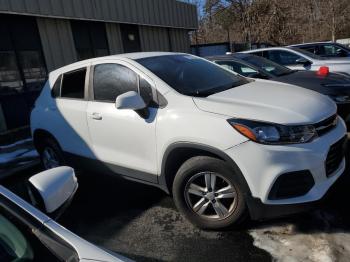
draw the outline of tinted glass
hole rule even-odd
[[[15,15],[6,15],[0,14],[0,32],[1,36],[0,45],[0,93],[10,93],[22,91],[30,91],[39,89],[43,86],[47,76],[47,72],[42,52],[41,43],[35,18]]]
[[[272,51],[268,51],[269,57],[269,59],[279,64],[286,65],[293,65],[298,64],[297,61],[298,59],[302,58],[302,57],[298,55],[291,52],[280,50],[270,50]]]
[[[42,57],[38,51],[33,51],[29,50],[31,51],[22,51],[18,52],[19,60],[20,61],[24,76],[27,90],[35,90],[39,89],[44,85],[46,78],[47,72],[46,74],[46,69],[44,65],[44,60],[43,62]]]
[[[318,55],[324,56],[335,57],[344,57],[348,56],[348,54],[345,48],[343,48],[337,45],[331,44],[325,44],[319,46],[319,50]]]
[[[139,32],[138,25],[126,24],[120,24],[120,28],[121,34],[124,50],[126,53],[133,52],[137,52],[141,51],[140,37]]]
[[[15,217],[9,214],[0,207],[0,261],[4,262],[17,261],[37,262],[42,261],[61,261],[49,251],[44,244],[41,243],[33,233],[32,229],[27,225]]]
[[[71,72],[64,74],[62,82],[61,93],[61,97],[72,98],[83,99],[84,97],[85,81],[86,72],[86,68],[85,68],[83,69],[82,69]]]
[[[288,74],[293,72],[293,71],[286,67],[280,65],[262,57],[252,56],[248,55],[250,56],[247,56],[241,57],[241,59],[255,66],[261,70],[265,72],[269,73],[275,76],[280,76]]]
[[[297,52],[301,52],[300,53],[313,59],[321,60],[325,59],[323,58],[322,57],[312,53],[305,50],[293,47],[289,47],[292,49],[296,50]]]
[[[23,83],[17,64],[16,59],[15,52],[11,51],[0,51],[0,94],[15,93],[16,93],[23,90]]]
[[[100,101],[105,101],[114,102],[117,97],[118,96],[129,91],[133,91],[138,92],[138,86],[137,82],[138,78],[136,74],[131,70],[125,66],[114,64],[102,64],[100,65],[96,65],[94,71],[93,87],[94,91],[94,99]]]
[[[71,23],[74,40],[79,60],[88,59],[88,58],[104,56],[109,55],[109,49],[107,40],[105,27],[104,23],[95,22],[79,21],[72,21]]]
[[[299,47],[299,48],[307,51],[311,53],[319,55],[318,54],[318,50],[317,52],[318,48],[315,46],[305,46],[303,47]]]
[[[191,55],[166,55],[164,56],[160,56],[138,59],[137,62],[138,62],[156,75],[170,86],[180,93],[185,95],[194,96],[207,96],[219,92],[247,83],[248,81],[244,78],[229,72],[226,70],[210,62]]]
[[[232,61],[217,61],[216,63],[220,65],[225,68],[240,74],[246,77],[251,77],[254,75],[258,74],[258,71],[252,68],[240,63]]]

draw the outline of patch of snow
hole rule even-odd
[[[248,231],[254,240],[254,245],[269,252],[276,261],[287,262],[297,262],[301,261],[306,262],[321,262],[344,261],[349,261],[350,255],[350,233],[337,229],[330,229],[329,216],[320,216],[316,214],[313,217],[316,223],[320,224],[319,228],[310,232],[300,232],[295,224],[289,223],[288,224],[272,225],[255,229]]]

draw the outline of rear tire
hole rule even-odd
[[[45,138],[43,142],[39,152],[42,165],[43,165],[44,169],[49,169],[65,165],[65,162],[62,150],[61,149],[57,142],[53,139],[49,138]]]
[[[198,156],[187,160],[179,169],[175,177],[173,185],[173,193],[174,201],[179,211],[192,223],[198,227],[205,229],[222,229],[238,224],[246,217],[247,211],[244,192],[236,173],[228,164],[221,160],[212,157],[202,156]]]

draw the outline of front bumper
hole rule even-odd
[[[344,137],[346,133],[346,129],[344,121],[340,119],[337,125],[334,129],[309,143],[302,144],[282,145],[264,145],[249,141],[226,150],[226,154],[229,155],[238,166],[243,174],[249,187],[252,198],[257,200],[266,205],[287,205],[308,203],[316,201],[322,198],[332,185],[345,170],[345,158],[342,159],[336,170],[327,176],[325,165],[328,153],[332,145],[333,145]],[[314,180],[314,184],[310,190],[305,194],[300,196],[280,199],[270,199],[269,194],[278,177],[287,173],[299,172],[299,171],[306,170],[310,172]]]
[[[247,197],[247,204],[249,211],[250,216],[252,220],[262,220],[272,218],[276,218],[308,211],[316,209],[322,206],[322,204],[326,198],[326,196],[322,196],[324,197],[319,200],[305,203],[291,204],[279,204],[275,205],[262,203],[260,199],[251,197]]]

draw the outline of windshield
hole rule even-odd
[[[252,55],[247,55],[249,56],[243,56],[239,58],[254,66],[260,69],[261,70],[278,77],[279,76],[290,74],[294,72],[294,71],[286,67],[280,65],[276,63],[261,57]]]
[[[326,59],[322,57],[312,53],[303,49],[301,49],[294,47],[289,47],[292,49],[300,53],[313,59],[320,60],[324,60]]]
[[[153,57],[138,59],[136,61],[145,67],[156,75],[170,86],[180,93],[189,96],[207,96],[244,84],[248,83],[248,80],[240,76],[230,72],[212,63],[200,58],[191,55],[187,55],[168,55]]]

